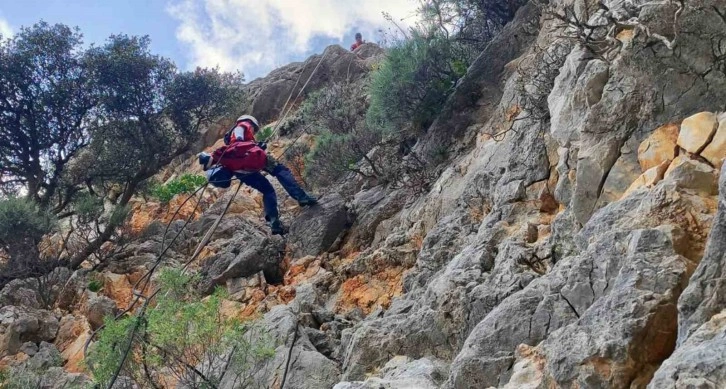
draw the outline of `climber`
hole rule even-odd
[[[271,184],[259,171],[263,170],[276,177],[285,190],[302,206],[309,206],[317,204],[317,199],[307,194],[298,184],[287,167],[280,163],[264,151],[267,147],[265,142],[256,142],[254,136],[259,130],[259,124],[255,118],[247,114],[238,118],[234,127],[227,132],[224,137],[225,146],[219,148],[211,155],[204,153],[199,153],[199,162],[207,173],[209,182],[218,187],[229,187],[233,176],[237,177],[242,182],[262,193],[265,218],[269,223],[273,234],[284,234],[284,228],[279,219],[276,194]],[[222,166],[211,167],[218,163]]]
[[[359,47],[365,43],[365,41],[363,41],[361,33],[359,33],[359,32],[355,34],[355,41],[351,46],[350,50],[353,51],[354,51]]]

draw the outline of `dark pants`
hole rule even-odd
[[[268,154],[267,159],[267,164],[264,170],[275,177],[291,197],[297,201],[302,201],[309,198],[308,194],[301,188],[288,168],[274,159],[273,157]]]
[[[262,193],[263,199],[263,206],[266,221],[271,221],[279,218],[276,193],[271,183],[260,173],[256,172],[257,173],[235,173],[235,176],[243,183]]]

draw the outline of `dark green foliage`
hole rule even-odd
[[[166,203],[170,201],[175,195],[185,193],[192,193],[201,186],[205,184],[207,181],[205,177],[200,175],[184,174],[182,176],[173,179],[168,182],[169,183],[152,185],[150,190],[150,194],[161,202]]]
[[[52,25],[42,22],[24,29],[10,39],[0,41],[0,116],[0,189],[6,196],[24,193],[43,208],[60,217],[74,217],[76,241],[86,241],[85,247],[77,247],[71,255],[70,267],[77,267],[117,233],[128,212],[127,204],[140,185],[174,159],[187,152],[197,139],[201,128],[230,113],[242,98],[242,74],[221,73],[216,69],[197,69],[191,72],[180,72],[171,61],[150,52],[148,37],[112,35],[103,46],[84,48],[80,32],[63,25]],[[103,201],[116,207],[109,212],[103,212]]]
[[[29,199],[11,198],[0,200],[0,254],[8,259],[0,267],[0,287],[10,280],[19,277],[35,277],[50,271],[58,265],[56,261],[46,261],[41,259],[38,246],[43,236],[51,231],[55,224],[54,218]]]
[[[270,140],[270,139],[273,134],[273,127],[269,126],[265,127],[261,130],[255,135],[256,140],[260,142],[266,142]]]
[[[72,206],[79,223],[83,224],[87,224],[100,219],[102,216],[104,209],[103,199],[88,193],[80,193],[73,199]]]
[[[95,130],[91,150],[97,157],[89,178],[98,184],[116,182],[133,187],[154,174],[163,166],[186,151],[197,138],[200,127],[229,112],[241,96],[242,77],[238,74],[223,74],[214,69],[198,69],[194,72],[178,73],[174,65],[169,60],[149,53],[149,39],[119,35],[111,37],[106,45],[89,51],[90,60],[96,70],[105,123]]]
[[[255,376],[266,361],[274,355],[274,344],[268,335],[259,328],[222,315],[221,306],[224,295],[220,290],[208,298],[203,299],[194,288],[195,279],[176,270],[164,270],[160,277],[161,291],[157,296],[154,304],[147,309],[144,319],[130,316],[117,321],[108,320],[97,341],[93,346],[87,361],[97,382],[106,387],[120,363],[130,343],[132,356],[126,360],[121,374],[131,378],[143,387],[166,387],[168,383],[163,376],[157,374],[162,368],[182,385],[201,388],[217,387],[223,374],[236,382],[235,387],[259,387]]]
[[[99,102],[85,55],[81,49],[81,32],[63,25],[50,25],[42,21],[31,28],[23,28],[11,39],[0,42],[0,97],[0,152],[0,188],[7,194],[17,194],[19,189],[25,187],[28,197],[44,205],[48,205],[55,196],[61,206],[73,192],[73,188],[62,188],[60,180],[65,166],[75,154],[89,143],[88,126],[94,117],[93,108]]]
[[[87,289],[92,292],[99,292],[102,288],[103,290],[103,282],[97,279],[90,280],[87,286]]]
[[[365,114],[367,107],[365,100],[365,91],[355,84],[344,84],[340,83],[311,94],[302,109],[305,122],[313,127],[313,132],[318,134],[315,145],[306,158],[305,165],[305,179],[320,188],[334,183],[346,173],[351,171],[370,177],[381,175],[381,170],[374,160],[366,155],[383,141],[385,134],[382,127],[368,128],[365,123]],[[363,167],[357,162],[364,160]]]
[[[372,128],[385,128],[391,131],[400,131],[409,125],[416,129],[427,128],[440,111],[447,97],[451,93],[456,82],[464,73],[468,64],[467,59],[455,56],[454,43],[439,33],[425,34],[413,29],[411,38],[399,42],[389,49],[386,57],[372,76],[370,91],[371,102],[367,117],[367,125]]]
[[[46,212],[42,211],[38,205],[27,199],[10,197],[10,198],[0,200],[0,245],[7,250],[16,245],[19,247],[36,246],[44,235],[50,231],[54,224],[52,216]]]

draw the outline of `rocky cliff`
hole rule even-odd
[[[422,194],[349,180],[343,193],[323,193],[319,207],[302,210],[288,201],[282,208],[291,229],[287,239],[269,236],[260,217],[260,199],[244,189],[231,206],[197,267],[203,288],[225,287],[231,295],[226,310],[240,318],[261,314],[266,327],[281,341],[264,378],[271,388],[280,385],[286,361],[291,361],[285,388],[625,388],[726,388],[726,169],[722,169],[726,145],[726,106],[726,4],[721,0],[654,1],[636,0],[558,0],[546,5],[530,0],[479,56],[456,87],[438,118],[417,141],[416,151],[445,147],[449,151],[430,190]],[[6,363],[39,363],[58,367],[49,368],[48,388],[70,380],[83,380],[80,348],[102,316],[124,308],[131,297],[131,285],[151,265],[165,232],[163,222],[148,223],[164,212],[140,204],[135,216],[140,236],[103,271],[103,289],[96,293],[85,289],[84,273],[56,272],[66,282],[55,310],[44,308],[30,286],[15,280],[0,293],[0,355]],[[295,96],[319,57],[302,64],[292,64],[250,84],[251,110],[267,122],[277,118],[288,94]],[[210,207],[195,219],[168,255],[167,264],[183,264],[232,193],[217,190],[209,198]],[[362,78],[369,67],[369,59],[329,47],[321,75],[311,82],[311,91],[334,81]],[[171,223],[171,234],[184,224],[180,219]],[[272,153],[279,152],[290,140],[282,139]],[[189,160],[175,169],[195,169]],[[222,379],[222,388],[235,387]]]

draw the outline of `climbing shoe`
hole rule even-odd
[[[279,219],[274,219],[274,220],[270,222],[271,233],[274,235],[283,235],[287,233],[287,231]]]
[[[318,200],[315,198],[311,196],[306,196],[306,197],[298,201],[298,202],[301,207],[308,206],[313,206],[318,204]]]
[[[206,171],[207,170],[211,167],[212,157],[208,153],[202,152],[198,154],[198,162],[201,166],[202,164],[202,169]]]

